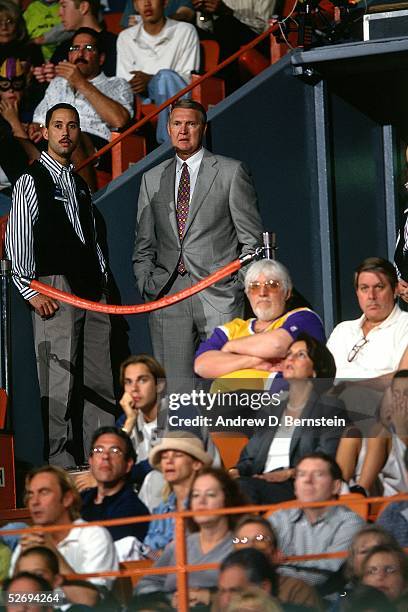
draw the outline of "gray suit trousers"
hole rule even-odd
[[[219,312],[207,301],[197,294],[176,304],[151,313],[149,317],[149,327],[155,358],[165,367],[168,393],[190,391],[194,385],[194,376],[193,367],[195,353],[200,342],[211,335],[215,327],[219,326],[236,317],[242,317],[244,308],[243,300],[237,303],[236,311],[227,314]],[[181,276],[177,276],[169,292],[172,294],[192,286],[192,282],[188,274]]]
[[[83,423],[84,456],[88,457],[92,435],[97,428],[104,425],[114,425],[115,402],[110,357],[110,321],[108,315],[79,309],[59,301],[59,310],[50,319],[43,319],[34,311],[33,316],[34,338],[45,431],[46,451],[48,442],[48,458],[50,463],[65,467],[74,465],[75,461],[66,448],[70,426],[70,414],[75,408],[71,403],[78,358],[83,352],[83,392],[84,400]],[[56,275],[41,277],[40,281],[64,291],[72,292],[64,276]]]

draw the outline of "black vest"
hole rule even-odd
[[[38,201],[39,216],[33,227],[34,245],[34,253],[37,276],[60,275],[65,276],[74,294],[81,297],[92,300],[99,300],[102,294],[104,282],[96,249],[96,239],[94,227],[93,207],[88,187],[81,177],[76,174],[72,175],[75,181],[80,223],[85,240],[85,245],[76,233],[66,213],[64,202],[55,198],[57,187],[54,183],[50,174],[43,164],[36,161],[30,167],[27,173],[33,177]]]

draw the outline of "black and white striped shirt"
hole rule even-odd
[[[12,262],[12,271],[13,279],[22,296],[28,301],[38,293],[21,283],[21,277],[32,279],[36,277],[33,227],[39,216],[38,199],[35,189],[34,180],[31,175],[24,174],[17,181],[13,191],[11,211],[9,217],[6,234],[6,248],[8,256]],[[63,166],[44,151],[39,160],[49,172],[54,184],[58,186],[64,198],[64,206],[70,222],[81,241],[85,243],[83,232],[80,222],[78,206],[75,190],[75,182],[71,173],[73,169],[72,165],[67,167]],[[99,244],[97,244],[97,254],[102,272],[106,273],[106,263]]]

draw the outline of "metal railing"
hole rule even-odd
[[[209,510],[195,511],[187,510],[162,514],[96,521],[78,525],[69,524],[44,527],[38,526],[22,529],[15,529],[1,532],[3,536],[34,532],[49,532],[66,531],[75,528],[88,528],[101,525],[105,527],[141,523],[171,518],[175,520],[174,542],[175,556],[175,566],[155,568],[125,569],[113,571],[66,575],[67,579],[85,579],[93,577],[113,577],[117,578],[142,575],[177,573],[178,612],[189,612],[187,576],[189,572],[217,569],[218,563],[191,565],[187,564],[185,519],[200,516],[208,516]],[[354,498],[347,504],[347,495],[332,501],[324,502],[313,502],[301,503],[296,500],[272,505],[249,505],[240,507],[211,510],[211,515],[252,514],[256,513],[261,514],[272,511],[278,511],[293,508],[305,508],[328,507],[340,505],[351,506],[355,504],[390,503],[397,501],[408,501],[408,494],[400,494],[390,497]],[[337,552],[290,556],[285,558],[285,562],[297,562],[315,559],[321,559],[342,558],[348,556],[348,551],[339,551]]]
[[[173,96],[159,106],[153,111],[132,125],[118,136],[115,140],[108,143],[76,167],[76,171],[80,170],[84,167],[92,163],[130,135],[134,133],[181,97],[188,93],[237,59],[246,52],[253,48],[278,29],[275,23],[266,30],[251,42],[239,49],[239,50],[190,84]]]

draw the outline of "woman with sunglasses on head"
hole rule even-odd
[[[294,490],[293,486],[295,471],[294,467],[301,456],[320,451],[334,457],[343,430],[348,423],[348,418],[341,401],[324,393],[331,387],[336,371],[334,360],[330,352],[324,345],[305,333],[301,333],[290,346],[282,365],[282,374],[289,387],[288,399],[263,411],[267,422],[266,430],[261,430],[252,437],[244,448],[236,466],[230,469],[230,474],[239,480],[240,487],[253,503],[268,504],[294,499]]]
[[[243,548],[256,548],[265,554],[274,566],[279,565],[282,561],[282,555],[277,547],[277,537],[269,521],[259,516],[251,515],[244,515],[238,521],[234,530],[233,545],[236,550]],[[315,589],[310,585],[299,579],[289,576],[278,574],[277,591],[275,595],[281,603],[298,605],[318,611],[322,609],[322,603]]]

